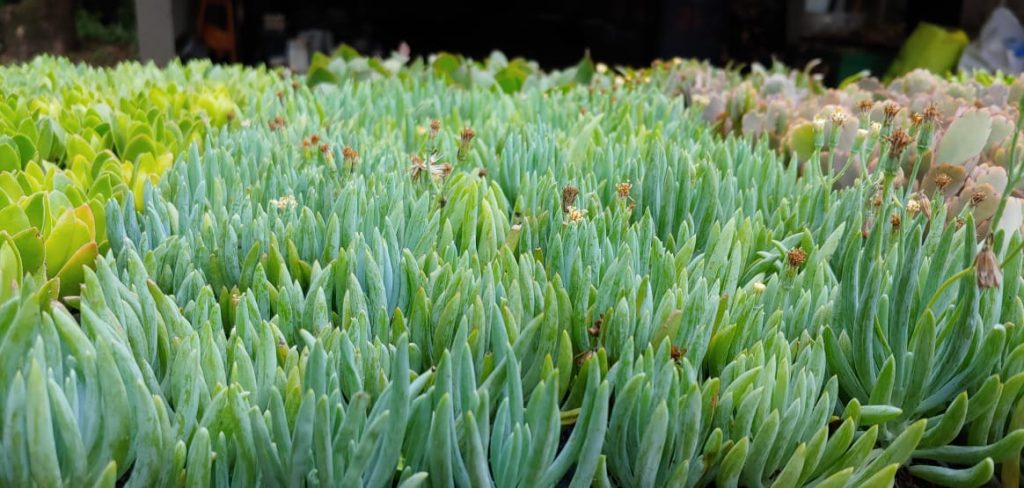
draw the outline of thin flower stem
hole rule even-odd
[[[968,274],[974,271],[974,266],[969,266],[952,276],[943,283],[942,284],[935,293],[927,305],[926,310],[932,310],[936,302],[941,294],[954,283]]]
[[[1004,256],[1006,256],[1000,264],[1000,268],[1005,268],[1015,255],[1021,252],[1024,248],[1024,239],[1022,239],[1020,243],[1019,243]]]
[[[903,201],[908,201],[910,197],[913,192],[913,188],[916,181],[919,170],[923,160],[924,154],[922,152],[918,154],[909,179],[906,180],[906,188],[904,197]]]

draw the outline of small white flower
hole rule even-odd
[[[845,113],[842,109],[837,107],[831,116],[831,120],[834,126],[840,126],[844,124],[847,117]]]
[[[579,209],[571,205],[568,209],[568,218],[571,223],[575,223],[581,221],[586,217],[587,213],[587,209]]]
[[[295,208],[297,205],[297,201],[291,195],[287,195],[277,199],[271,199],[269,203],[279,209],[291,208]]]
[[[921,205],[916,199],[912,199],[907,202],[906,209],[908,214],[913,215],[917,214],[921,209]]]

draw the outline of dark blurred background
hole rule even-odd
[[[999,0],[522,0],[515,2],[350,0],[0,0],[0,57],[10,62],[42,52],[65,53],[101,64],[132,56],[164,62],[174,56],[210,57],[253,64],[295,65],[298,58],[345,43],[365,54],[386,55],[404,41],[415,55],[445,51],[483,58],[493,50],[538,61],[545,69],[573,65],[588,48],[595,59],[611,64],[648,65],[653,59],[679,56],[706,59],[720,65],[780,60],[798,66],[812,59],[822,59],[821,72],[833,80],[862,69],[884,71],[914,28],[924,22],[962,31],[973,39]],[[1024,12],[1024,0],[1003,2],[1019,15]],[[110,60],[88,58],[104,51],[110,48]]]

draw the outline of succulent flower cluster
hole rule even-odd
[[[244,105],[250,101],[241,94],[248,89],[257,94],[275,78],[261,71],[217,67],[209,63],[174,64],[163,70],[129,63],[109,71],[74,65],[65,60],[42,57],[27,65],[0,68],[3,90],[0,98],[0,240],[5,251],[10,253],[12,274],[1,277],[5,284],[20,282],[24,274],[33,274],[52,282],[54,292],[63,298],[77,299],[84,268],[107,249],[104,208],[108,200],[132,193],[139,204],[148,185],[155,185],[177,155],[194,145],[202,149],[207,133],[240,123],[236,120],[242,109],[233,96]]]
[[[794,156],[803,165],[812,159],[839,174],[836,185],[845,186],[884,164],[897,175],[896,182],[929,195],[940,189],[952,219],[966,207],[972,208],[981,233],[987,231],[996,210],[998,198],[988,198],[1004,191],[1013,153],[1022,147],[1013,136],[1024,88],[1024,80],[978,73],[947,79],[919,69],[885,85],[870,77],[852,78],[836,89],[825,89],[813,75],[776,66],[769,69],[756,65],[748,76],[695,63],[655,65],[651,70],[666,93],[684,96],[702,110],[704,118],[723,134],[741,134],[756,140],[765,139],[772,147]],[[1019,182],[1010,189],[1012,194],[998,226],[1005,229],[1020,229],[1024,223]]]
[[[1011,194],[1020,178],[1016,98],[951,111],[897,97],[844,98],[865,84],[825,93],[805,72],[739,74],[682,61],[617,72],[585,60],[565,84],[558,74],[528,71],[526,61],[478,63],[449,55],[391,66],[344,51],[299,83],[283,74],[201,64],[93,70],[52,59],[12,68],[1,83],[23,99],[44,96],[16,80],[70,78],[106,109],[77,108],[69,94],[60,109],[95,124],[61,122],[63,150],[39,150],[0,173],[0,224],[13,226],[0,237],[0,486],[760,486],[877,487],[902,479],[943,486],[1020,485],[1024,427],[1024,241],[1010,216],[1022,209]],[[222,88],[231,117],[189,108],[190,95]],[[940,91],[980,99],[995,83],[939,79]],[[769,145],[756,133],[731,138],[751,112],[770,120]],[[500,66],[492,86],[463,79],[490,63]],[[139,193],[122,170],[149,172]],[[49,125],[34,114],[17,134]],[[24,188],[35,181],[45,185],[39,198]],[[994,138],[1001,116],[1010,122],[1005,135]],[[358,76],[361,61],[381,76]],[[771,118],[759,100],[779,102]],[[175,100],[160,106],[159,85]],[[106,191],[96,175],[119,182]]]

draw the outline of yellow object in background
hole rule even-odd
[[[921,22],[905,42],[885,75],[886,82],[920,67],[938,74],[943,74],[956,68],[960,55],[969,42],[968,36],[961,30],[951,31],[937,25]]]

